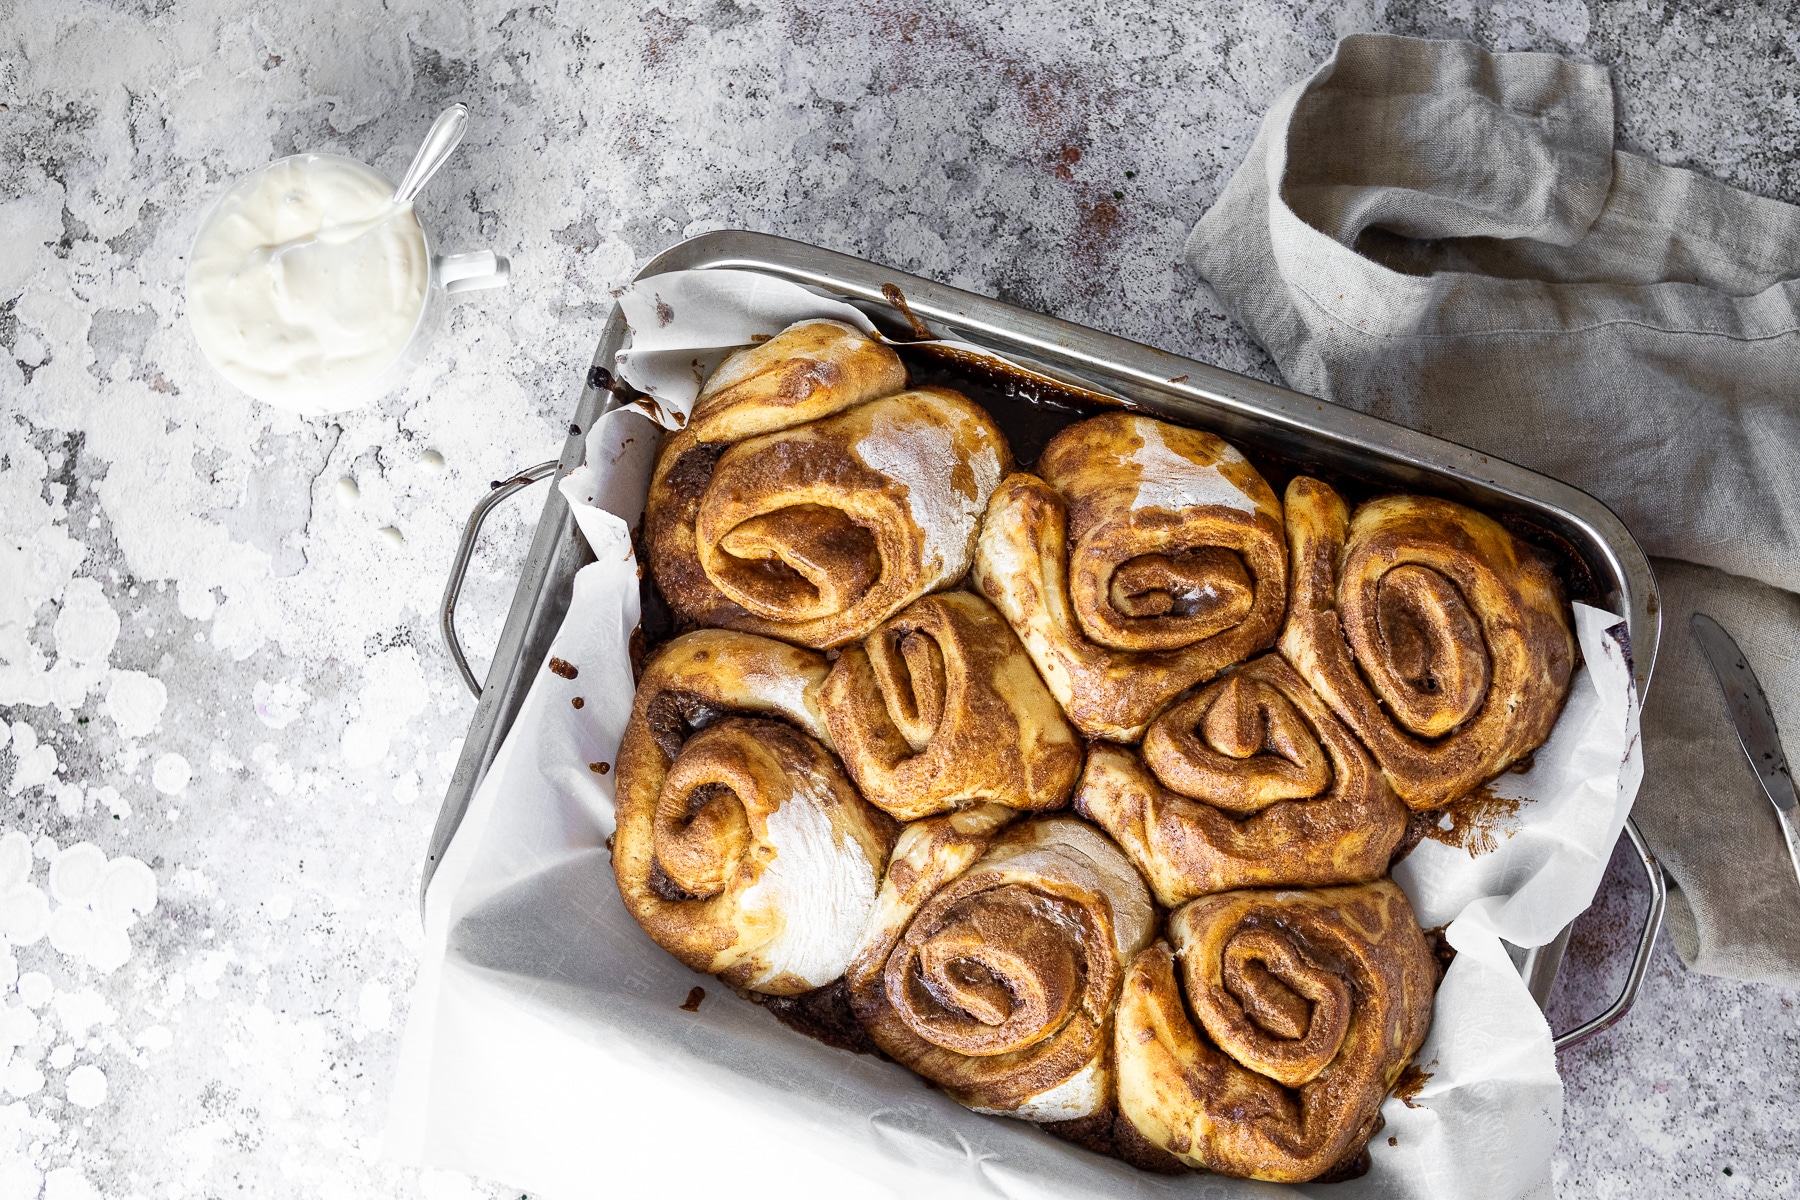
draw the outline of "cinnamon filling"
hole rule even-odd
[[[791,792],[792,742],[799,736],[781,722],[757,718],[726,717],[689,738],[672,764],[658,796],[652,819],[653,870],[651,884],[667,899],[709,899],[727,890],[741,866],[753,839],[747,808],[773,809]]]
[[[1434,569],[1406,563],[1384,574],[1376,587],[1375,615],[1380,648],[1372,681],[1400,723],[1420,737],[1439,737],[1452,731],[1480,710],[1490,683],[1490,665],[1479,625],[1457,585]]]
[[[684,793],[666,787],[659,799],[653,820],[656,863],[665,879],[681,892],[681,898],[705,899],[722,893],[751,839],[743,804],[734,790],[725,783],[706,783]]]
[[[750,518],[731,529],[717,544],[724,553],[711,570],[716,586],[745,608],[766,618],[795,621],[828,616],[848,609],[881,575],[881,563],[875,536],[837,509],[802,503]]]
[[[1112,614],[1098,614],[1103,624],[1116,627],[1115,634],[1130,637],[1132,649],[1170,649],[1196,642],[1237,626],[1250,614],[1254,600],[1254,584],[1239,555],[1223,547],[1199,547],[1172,554],[1153,553],[1136,556],[1116,567],[1107,583],[1106,600]]]
[[[1333,768],[1312,727],[1281,691],[1272,684],[1237,674],[1178,704],[1154,724],[1142,744],[1146,761],[1164,785],[1182,794],[1237,814],[1252,814],[1280,801],[1311,798],[1326,793],[1333,781]]]
[[[867,644],[870,662],[890,717],[915,754],[926,751],[944,714],[947,681],[944,657],[936,639],[918,630],[895,629]]]
[[[696,732],[709,726],[726,715],[726,711],[691,693],[670,690],[658,694],[646,709],[645,723],[659,750],[671,761],[678,756],[685,742]]]
[[[1225,946],[1220,966],[1223,989],[1202,989],[1197,1014],[1220,1048],[1243,1065],[1292,1089],[1315,1078],[1337,1055],[1348,1031],[1353,995],[1348,981],[1309,956],[1289,930],[1247,926],[1236,932]]]
[[[934,917],[923,912],[887,965],[887,996],[904,1022],[922,1039],[966,1056],[991,1056],[1024,1049],[1056,1033],[1078,1008],[1087,977],[1081,922],[1067,904],[1021,885],[1006,885],[965,897]]]

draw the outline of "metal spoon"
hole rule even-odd
[[[463,137],[468,121],[468,108],[458,102],[444,111],[435,121],[393,194],[391,203],[397,206],[409,204],[454,151]]]

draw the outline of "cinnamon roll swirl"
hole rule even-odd
[[[624,904],[652,939],[692,969],[716,974],[730,985],[775,995],[792,995],[824,985],[841,976],[870,919],[895,832],[892,821],[861,799],[832,754],[815,695],[828,670],[818,653],[752,635],[712,630],[688,634],[668,643],[644,671],[619,753],[613,867]]]
[[[981,806],[908,825],[896,850],[868,936],[846,975],[856,1016],[883,1051],[978,1111],[1038,1121],[1071,1120],[1101,1112],[1112,1098],[1109,1046],[1111,1013],[1124,967],[1154,936],[1154,912],[1148,892],[1125,856],[1095,829],[1069,816],[1028,819],[988,841],[991,831],[1013,814],[997,805]]]
[[[1115,1039],[1119,1109],[1145,1139],[1190,1165],[1234,1176],[1281,1182],[1310,1181],[1356,1158],[1378,1125],[1380,1106],[1427,1035],[1439,971],[1403,892],[1387,880],[1369,884],[1312,891],[1238,891],[1195,899],[1169,917],[1168,936],[1133,961],[1117,1009]]]
[[[817,387],[803,403],[767,396],[797,375],[814,384],[819,370],[795,368],[786,334],[745,354],[761,355],[758,370],[702,399],[691,426],[667,439],[653,474],[645,515],[646,552],[655,581],[678,616],[694,624],[735,628],[825,649],[861,637],[922,594],[952,583],[968,570],[978,526],[991,494],[1013,462],[1006,441],[988,413],[962,395],[944,388],[922,388],[859,402],[847,399],[894,380],[873,370],[854,392]],[[758,429],[767,431],[730,444],[703,440]]]
[[[923,597],[840,654],[820,693],[820,703],[840,756],[865,798],[894,817],[908,822],[980,800],[1033,811],[1058,808],[1066,801],[1081,770],[1081,744],[1009,626],[985,600],[962,590]]]
[[[1248,887],[1309,886],[1361,882],[1380,878],[1406,830],[1408,814],[1366,751],[1286,662],[1271,653],[1180,699],[1152,723],[1142,745],[1142,760],[1129,749],[1098,743],[1091,747],[1075,808],[1107,831],[1134,861],[1164,906],[1173,907],[1198,895]]]
[[[1295,586],[1280,651],[1369,749],[1402,799],[1417,810],[1438,807],[1464,796],[1544,743],[1569,693],[1575,650],[1566,603],[1554,575],[1494,519],[1450,501],[1418,496],[1386,496],[1359,506],[1353,515],[1329,485],[1299,476],[1287,487],[1286,512]]]
[[[1267,483],[1235,449],[1210,434],[1127,413],[1113,413],[1071,425],[1049,442],[1037,465],[1038,476],[1012,475],[994,492],[977,551],[973,579],[1012,625],[1074,725],[1088,736],[1131,742],[1174,695],[1274,642],[1286,603],[1286,553],[1280,507]]]

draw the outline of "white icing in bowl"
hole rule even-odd
[[[428,240],[410,205],[393,205],[391,184],[369,166],[334,155],[302,154],[280,160],[239,181],[214,204],[198,234],[187,265],[188,318],[206,358],[226,379],[258,400],[310,414],[337,411],[369,399],[406,353],[423,325],[432,269]]]

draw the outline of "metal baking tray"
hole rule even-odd
[[[1526,520],[1560,540],[1592,572],[1595,603],[1625,615],[1638,697],[1646,696],[1660,639],[1660,598],[1647,558],[1620,520],[1598,500],[1564,483],[1449,442],[1304,395],[1098,331],[807,244],[747,231],[721,231],[694,237],[660,254],[637,274],[641,279],[676,270],[725,269],[754,271],[807,286],[855,305],[897,340],[917,339],[921,332],[986,348],[1047,377],[1222,436],[1244,448],[1385,488],[1430,493]],[[476,680],[454,631],[455,605],[482,523],[496,505],[541,479],[564,475],[583,461],[586,431],[619,400],[602,385],[627,332],[616,305],[585,376],[562,455],[495,484],[471,513],[444,595],[440,621],[448,649],[479,702],[432,835],[421,886],[421,900],[478,784],[496,754],[568,609],[575,572],[593,560],[558,489],[550,489],[485,681]],[[1555,1036],[1559,1051],[1601,1031],[1622,1017],[1636,997],[1660,926],[1665,894],[1661,870],[1633,822],[1624,829],[1649,882],[1652,897],[1623,989],[1607,1010]],[[1547,1004],[1573,925],[1543,948],[1508,948],[1538,1005]]]

